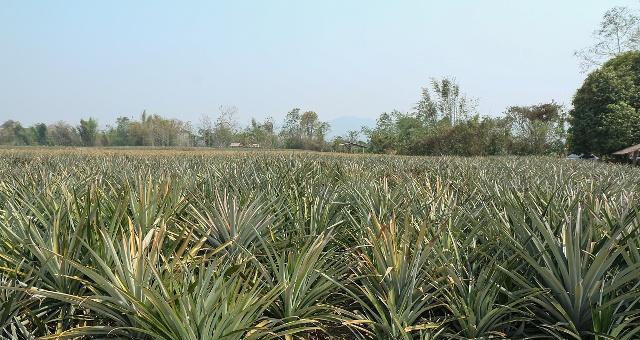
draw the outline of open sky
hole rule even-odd
[[[220,105],[238,106],[240,120],[272,116],[279,122],[292,107],[316,111],[324,121],[349,116],[374,119],[383,111],[410,109],[419,97],[420,89],[431,77],[454,76],[469,96],[478,98],[480,113],[488,115],[500,114],[507,106],[533,104],[554,99],[569,106],[572,95],[584,78],[573,52],[590,44],[591,35],[606,10],[616,5],[640,7],[638,0],[542,0],[374,1],[370,0],[286,1],[44,1],[0,0],[0,121],[15,119],[27,124],[65,120],[75,124],[82,117],[96,117],[102,125],[113,122],[117,116],[137,116],[143,110],[196,123],[203,114],[216,115]]]

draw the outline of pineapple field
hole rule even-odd
[[[69,149],[0,149],[0,339],[435,339],[531,339],[640,339],[640,200],[640,170],[630,166],[542,157],[416,157],[252,151]]]

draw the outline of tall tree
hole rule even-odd
[[[304,138],[311,139],[315,136],[315,131],[318,126],[318,116],[316,112],[312,111],[306,111],[301,115],[300,120],[300,127],[302,131]]]
[[[207,115],[203,115],[200,120],[200,123],[198,129],[198,134],[203,146],[211,147],[214,146],[213,130],[213,124],[210,117]]]
[[[214,124],[213,135],[214,144],[220,147],[224,147],[228,146],[233,140],[236,129],[237,123],[234,117],[238,114],[238,109],[234,106],[219,106],[219,115]]]
[[[272,147],[276,144],[275,137],[273,127],[273,123],[270,117],[261,122],[257,121],[256,119],[252,118],[250,124],[246,128],[242,134],[242,141],[246,144],[258,144],[264,147]]]
[[[422,96],[420,100],[414,108],[416,111],[417,117],[427,123],[431,123],[441,119],[447,119],[451,125],[455,125],[459,121],[468,117],[472,114],[476,107],[475,100],[469,98],[461,92],[459,84],[452,78],[445,77],[440,79],[432,78],[430,83],[430,87],[424,87],[422,90]]]
[[[131,127],[132,121],[127,117],[117,117],[116,120],[116,124],[115,128],[111,130],[112,138],[112,144],[117,146],[136,145],[132,135]]]
[[[297,149],[303,147],[301,126],[300,122],[301,118],[300,109],[298,108],[294,108],[286,114],[284,124],[280,132],[282,139],[284,148],[288,148]]]
[[[79,134],[83,145],[86,146],[95,146],[96,142],[96,139],[98,131],[98,125],[96,120],[92,118],[87,119],[89,120],[80,119],[80,124],[77,128]]]
[[[325,146],[325,137],[331,126],[326,122],[320,121],[316,112],[312,111],[306,111],[301,114],[299,108],[293,108],[286,116],[283,128],[280,133],[284,148],[322,150]]]
[[[515,152],[522,154],[533,154],[562,153],[565,139],[565,122],[566,118],[562,105],[552,101],[553,102],[527,106],[513,106],[508,108],[505,114],[511,126],[515,144]]]
[[[594,67],[601,66],[603,62],[624,52],[640,50],[640,17],[637,11],[626,7],[614,7],[606,12],[603,17],[599,28],[593,32],[593,37],[594,41],[593,45],[574,52],[580,61],[582,70],[586,72]]]
[[[29,135],[27,130],[23,128],[20,122],[12,120],[8,120],[1,125],[0,126],[0,144],[11,145],[27,145],[31,144],[31,139]]]
[[[33,126],[34,133],[36,140],[39,145],[48,145],[47,134],[47,128],[46,124],[42,123],[38,123]]]
[[[325,139],[326,135],[330,130],[330,125],[328,122],[318,121],[315,126],[314,131],[313,139],[314,143],[313,147],[319,150],[324,148],[325,144]]]
[[[52,145],[61,146],[77,146],[82,144],[80,137],[76,129],[70,125],[62,121],[47,126],[47,138]]]
[[[575,95],[573,101],[573,108],[570,112],[570,143],[574,151],[583,152],[593,152],[601,154],[607,154],[634,143],[640,143],[640,125],[638,119],[638,110],[640,110],[640,52],[626,52],[608,61],[600,68],[590,74]]]
[[[393,153],[397,150],[396,145],[396,133],[394,117],[400,113],[394,110],[394,113],[390,113],[384,112],[378,117],[375,128],[366,131],[366,135],[369,140],[369,149],[374,152],[379,153]]]

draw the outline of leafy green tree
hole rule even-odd
[[[115,134],[116,137],[114,143],[126,143],[123,145],[150,146],[160,146],[164,147],[177,146],[192,146],[195,142],[194,134],[190,124],[177,119],[167,119],[157,114],[148,115],[145,110],[141,116],[140,121],[130,121],[128,118],[122,117],[118,119]]]
[[[505,115],[510,122],[514,139],[514,144],[515,152],[521,154],[537,154],[560,153],[563,151],[565,138],[565,115],[562,105],[553,102],[527,106],[513,106],[507,109]]]
[[[42,123],[38,123],[33,126],[34,133],[36,140],[36,142],[40,145],[48,145],[47,132],[47,128],[46,124]]]
[[[344,150],[343,145],[346,142],[348,142],[344,137],[340,136],[336,136],[331,142],[331,149],[334,151],[342,151]]]
[[[301,114],[299,108],[295,108],[287,113],[283,127],[280,133],[285,148],[298,149],[303,149],[322,150],[325,146],[325,137],[330,128],[328,123],[320,121],[316,112],[312,111],[307,111]]]
[[[262,147],[273,147],[277,141],[275,139],[273,123],[270,117],[265,120],[266,121],[260,122],[256,120],[257,119],[252,118],[250,124],[242,132],[238,134],[239,139],[246,145],[254,144],[258,144]]]
[[[627,52],[616,57],[607,62],[600,68],[590,74],[575,95],[573,101],[574,108],[570,111],[570,144],[574,151],[583,152],[594,152],[600,154],[608,154],[619,148],[640,142],[637,138],[639,134],[640,125],[637,119],[640,106],[640,52]]]
[[[428,133],[422,120],[418,116],[411,114],[402,114],[396,116],[397,146],[397,150],[402,154],[408,154],[419,155],[425,153],[422,143],[428,135]]]
[[[80,119],[80,124],[77,128],[79,134],[81,139],[84,146],[95,146],[98,130],[98,125],[96,120],[92,118],[87,119],[89,120]]]
[[[147,114],[146,110],[144,110],[141,115],[140,122],[134,122],[131,127],[132,132],[136,141],[136,145],[147,146],[164,146],[164,141],[161,128],[163,118],[156,114]]]
[[[299,149],[303,147],[301,125],[300,121],[301,119],[300,108],[294,108],[286,114],[284,124],[280,132],[281,137],[285,148],[295,149]]]
[[[502,155],[512,153],[511,146],[512,148],[512,138],[509,121],[504,117],[497,117],[493,118],[489,117],[484,117],[480,124],[480,130],[485,133],[483,141],[484,141],[484,149],[487,155]]]
[[[135,145],[133,139],[131,135],[131,120],[127,117],[118,117],[116,120],[116,124],[115,128],[112,128],[110,132],[111,138],[111,144],[118,146]]]
[[[325,122],[320,121],[316,112],[312,111],[305,111],[300,118],[300,130],[302,131],[303,149],[322,150],[325,145],[325,136],[329,129],[329,124]]]
[[[70,125],[62,121],[47,126],[47,138],[52,145],[61,146],[77,146],[82,144],[82,141],[76,129]]]
[[[369,150],[376,153],[395,153],[396,149],[396,137],[397,137],[394,117],[400,114],[397,110],[391,113],[384,112],[378,117],[375,128],[365,131],[365,133],[369,140]]]
[[[608,127],[608,132],[616,138],[609,141],[609,148],[612,150],[618,150],[640,142],[640,110],[625,102],[620,102],[618,103],[608,105],[607,110],[603,117],[604,126]]]
[[[28,145],[32,144],[32,137],[27,129],[23,128],[19,122],[12,120],[8,120],[1,125],[0,126],[0,144],[9,145]]]
[[[446,77],[441,79],[431,78],[430,87],[424,87],[422,90],[422,96],[415,108],[417,117],[427,123],[442,119],[447,119],[451,125],[455,125],[459,121],[466,119],[476,108],[475,100],[468,98],[465,94],[461,92],[460,87],[454,78],[448,78]]]
[[[300,127],[302,131],[304,138],[311,139],[315,136],[315,132],[318,125],[318,116],[316,112],[312,111],[306,111],[301,115],[300,120]]]

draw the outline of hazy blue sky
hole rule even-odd
[[[433,76],[454,75],[467,94],[478,98],[481,114],[496,114],[513,104],[531,104],[554,99],[566,105],[584,77],[572,52],[589,44],[591,35],[606,10],[617,5],[640,6],[637,0],[595,0],[325,1],[50,1],[0,0],[0,121],[12,118],[30,124],[36,121],[52,122],[60,119],[76,123],[81,117],[96,116],[102,125],[114,121],[118,115],[136,116],[143,110],[197,122],[203,113],[215,116],[219,105],[236,105],[240,112],[239,118],[272,116],[280,121],[286,111],[294,107],[316,111],[324,121],[342,116],[375,117],[383,111],[410,109],[418,99],[420,88]]]

